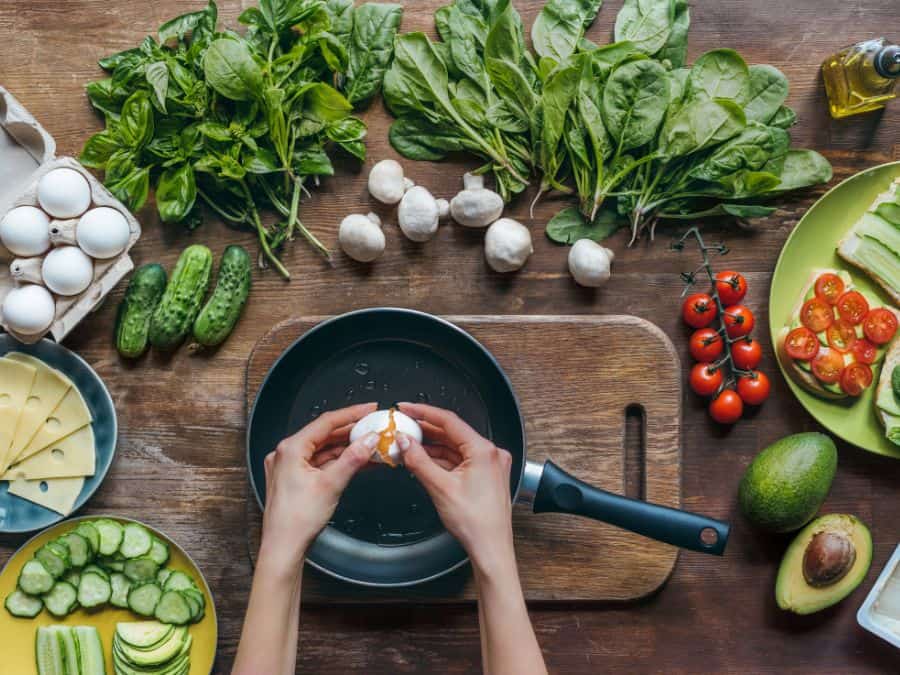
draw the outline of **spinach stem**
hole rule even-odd
[[[275,268],[286,280],[290,280],[291,275],[271,249],[268,240],[268,234],[260,218],[258,211],[245,181],[241,180],[239,183],[245,196],[251,215],[253,223],[257,231],[263,253]]]

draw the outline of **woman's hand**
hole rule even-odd
[[[424,446],[404,434],[398,434],[398,444],[403,452],[404,463],[428,491],[445,527],[461,542],[477,570],[488,571],[515,563],[511,519],[512,510],[510,488],[511,455],[480,435],[453,412],[426,405],[404,403],[399,406],[401,411],[420,422],[426,442]]]
[[[371,434],[348,445],[350,430],[357,421],[377,408],[376,403],[359,405],[324,413],[294,435],[284,440],[265,458],[266,500],[260,556],[284,569],[298,568],[307,548],[332,517],[342,492],[356,472],[367,463],[378,440],[378,434]]]

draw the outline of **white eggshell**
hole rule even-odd
[[[350,441],[353,442],[372,432],[380,434],[388,429],[391,410],[386,409],[373,412],[361,419],[352,429],[350,435]],[[422,429],[415,420],[396,409],[393,413],[396,426],[396,431],[408,435],[420,443],[423,438]],[[395,463],[402,463],[401,452],[395,440],[389,447],[388,454]],[[372,453],[372,461],[382,463],[383,461],[377,449]]]
[[[55,303],[51,294],[42,286],[31,284],[9,290],[4,300],[2,307],[2,313],[4,321],[12,331],[25,335],[36,335],[47,330],[53,321],[55,314]]]
[[[59,168],[50,171],[41,178],[38,184],[37,195],[40,206],[51,216],[58,218],[74,218],[79,216],[87,210],[91,202],[91,196],[90,187],[85,177],[75,170],[67,168]]]
[[[34,206],[20,206],[9,211],[0,223],[0,240],[7,249],[16,256],[29,257],[41,255],[50,247],[49,232],[49,218],[44,212]]]
[[[127,221],[120,211],[110,207],[98,207],[88,211],[80,218],[76,231],[76,239],[79,247],[90,256],[100,259],[108,259],[118,255],[126,248],[130,235],[130,229]]]
[[[59,295],[68,296],[76,295],[87,289],[93,278],[93,262],[82,250],[74,246],[65,246],[54,249],[44,259],[42,266],[42,276],[45,284],[50,290]]]

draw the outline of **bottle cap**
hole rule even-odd
[[[874,63],[874,67],[877,73],[883,77],[888,78],[895,78],[900,77],[900,46],[896,45],[888,45],[879,50],[875,56]]]

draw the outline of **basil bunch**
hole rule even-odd
[[[106,129],[87,140],[80,159],[86,166],[105,170],[105,185],[134,211],[143,207],[154,184],[158,212],[163,222],[198,226],[202,202],[231,224],[257,232],[263,257],[288,279],[289,275],[276,253],[297,231],[327,257],[328,249],[298,219],[299,201],[308,184],[335,173],[329,153],[335,147],[362,161],[365,157],[366,125],[351,113],[377,94],[393,53],[394,38],[402,18],[399,4],[364,4],[354,9],[353,0],[261,0],[238,17],[247,28],[243,36],[229,30],[217,31],[217,7],[211,0],[205,9],[173,18],[158,28],[158,40],[149,35],[138,47],[102,59],[99,64],[111,75],[86,87],[91,104],[106,117]],[[281,219],[273,225],[264,225],[260,214],[263,209],[275,211]]]
[[[487,161],[477,172],[494,174],[500,194],[507,200],[524,190],[535,175],[541,176],[537,199],[548,190],[576,196],[579,207],[566,209],[548,224],[547,232],[552,240],[569,244],[582,237],[602,239],[630,220],[634,238],[663,219],[688,219],[724,214],[747,218],[763,216],[775,210],[758,202],[792,190],[830,180],[830,163],[812,150],[791,150],[788,129],[797,118],[784,104],[789,84],[780,70],[768,65],[748,66],[734,50],[714,49],[685,67],[690,16],[686,0],[627,0],[616,18],[613,43],[601,47],[584,38],[600,7],[601,0],[548,0],[531,28],[533,55],[524,45],[522,20],[508,0],[455,0],[434,14],[441,42],[433,42],[419,32],[398,37],[395,59],[385,78],[385,98],[396,119],[389,135],[395,150],[412,159],[436,161],[457,150],[472,153]]]

